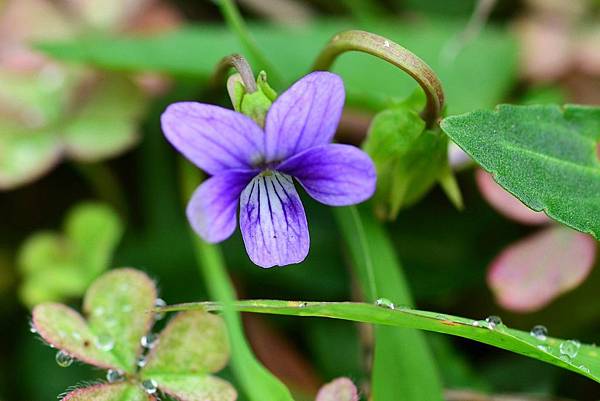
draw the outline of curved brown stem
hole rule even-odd
[[[338,56],[349,51],[360,51],[385,60],[409,74],[423,89],[427,98],[427,103],[422,115],[428,126],[434,125],[441,116],[444,102],[444,95],[441,83],[431,68],[421,59],[405,48],[382,36],[368,32],[356,30],[350,30],[335,35],[318,56],[313,66],[313,70],[327,70],[331,67]]]
[[[225,81],[228,72],[230,68],[234,68],[239,74],[245,87],[246,93],[251,93],[257,91],[257,86],[254,74],[250,65],[244,57],[238,54],[232,54],[221,59],[217,65],[214,72],[212,82],[217,85]]]

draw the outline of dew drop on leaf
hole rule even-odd
[[[489,329],[492,330],[493,330],[499,326],[502,325],[502,321],[500,317],[498,316],[493,315],[488,317],[487,317],[485,321],[486,322]]]
[[[536,325],[532,329],[531,328],[530,335],[538,340],[542,341],[546,341],[548,333],[548,331],[546,327],[542,325]]]
[[[114,383],[123,380],[124,378],[123,374],[117,370],[111,369],[107,371],[106,380],[110,383]]]
[[[386,308],[390,309],[394,309],[395,307],[393,303],[389,299],[385,298],[378,298],[375,303],[377,306]]]
[[[145,356],[141,356],[137,361],[136,363],[139,368],[142,368],[146,365],[147,361]]]
[[[142,382],[142,386],[147,394],[155,394],[158,390],[156,381],[152,380],[154,379],[148,379],[150,380],[145,380]]]
[[[114,348],[115,342],[114,340],[111,336],[107,335],[102,335],[97,338],[96,343],[96,347],[101,350],[104,351],[110,351]]]
[[[55,359],[57,364],[61,367],[69,367],[73,362],[73,357],[69,355],[69,354],[62,350],[61,350],[57,352]]]
[[[152,333],[142,337],[140,342],[143,347],[148,349],[152,349],[157,344],[158,340],[158,335]]]
[[[157,308],[165,307],[167,304],[163,299],[159,298],[157,298],[154,305]],[[156,313],[155,314],[155,320],[161,320],[165,317],[165,313],[163,312],[158,312]]]
[[[572,358],[576,357],[580,347],[580,342],[576,340],[568,340],[563,342],[562,342],[559,347],[560,354]]]

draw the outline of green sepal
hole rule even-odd
[[[391,220],[395,218],[400,210],[415,203],[423,197],[439,179],[447,180],[448,169],[447,154],[448,139],[441,131],[426,129],[425,123],[416,112],[417,101],[408,103],[381,112],[373,119],[363,148],[371,157],[376,165],[378,177],[377,190],[374,197],[375,211],[379,218]]]
[[[230,77],[227,84],[230,97],[233,106],[235,110],[244,114],[250,117],[262,127],[265,121],[266,115],[272,103],[276,99],[277,94],[270,86],[267,81],[267,77],[266,72],[262,71],[258,74],[256,82],[257,88],[256,92],[248,93],[238,73]]]

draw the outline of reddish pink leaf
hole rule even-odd
[[[507,309],[517,312],[529,312],[541,309],[560,295],[578,286],[587,277],[593,266],[596,253],[596,242],[591,236],[560,226],[552,226],[507,247],[491,264],[487,279],[500,305]]]
[[[532,225],[545,224],[551,220],[542,212],[537,212],[530,209],[515,197],[504,189],[494,181],[492,175],[480,169],[476,171],[476,181],[481,193],[488,203],[497,211],[501,214],[522,224]]]
[[[316,398],[316,401],[358,401],[359,399],[357,389],[351,380],[342,376],[324,385],[319,391]]]

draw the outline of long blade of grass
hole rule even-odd
[[[372,377],[373,398],[378,401],[393,401],[398,399],[398,394],[402,394],[402,399],[408,401],[443,400],[442,386],[434,360],[423,333],[414,330],[379,326],[375,330],[375,347]],[[334,208],[337,222],[352,258],[353,266],[364,295],[368,301],[373,302],[381,298],[386,298],[397,304],[412,306],[413,301],[399,262],[385,231],[368,210],[363,211],[358,207]]]
[[[235,375],[250,401],[293,401],[291,394],[285,385],[265,368],[255,357],[245,337],[240,316],[233,306],[236,296],[234,288],[228,275],[220,248],[215,245],[204,242],[195,233],[191,233],[196,253],[197,262],[210,296],[221,303],[225,322],[227,327],[231,348],[231,364]],[[182,161],[181,167],[182,185],[187,200],[200,181],[199,173],[190,164]]]
[[[570,370],[600,383],[600,349],[594,345],[579,344],[573,340],[535,336],[527,332],[509,328],[503,324],[494,325],[484,321],[476,320],[445,314],[400,307],[390,309],[366,303],[340,302],[316,302],[265,300],[239,300],[233,305],[238,311],[268,314],[275,314],[293,316],[321,317],[405,328],[425,330],[466,338],[535,359]],[[162,311],[172,311],[202,309],[210,311],[219,311],[223,307],[217,303],[191,303],[164,307]]]

